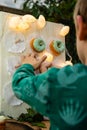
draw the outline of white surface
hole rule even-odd
[[[2,11],[0,14],[0,111],[1,109],[1,98],[2,100],[1,95],[2,91],[1,93],[2,80],[2,74],[1,76],[2,70],[2,51],[1,47],[2,39],[4,31],[4,28],[6,17]]]
[[[12,106],[17,106],[22,104],[24,102],[22,101],[17,98],[16,97],[13,92],[12,89],[12,82],[10,80],[8,83],[7,82],[3,88],[3,96],[7,104],[8,104]]]
[[[26,43],[24,35],[21,33],[16,33],[12,31],[7,31],[5,35],[4,40],[5,46],[8,52],[15,53],[22,53],[26,48]]]
[[[0,96],[1,96],[0,98],[1,102],[0,100],[1,106],[0,110],[2,113],[2,111],[7,115],[13,116],[14,118],[18,117],[21,113],[26,112],[26,108],[30,107],[24,103],[20,105],[16,106],[15,107],[10,105],[5,101],[5,97],[2,95],[3,89],[6,83],[7,84],[10,80],[11,82],[11,75],[9,75],[7,67],[8,59],[13,56],[17,57],[22,55],[20,54],[9,53],[7,50],[6,45],[5,47],[6,43],[5,42],[7,41],[8,37],[6,37],[7,33],[12,30],[9,29],[7,24],[8,18],[9,13],[8,15],[6,12],[5,16],[7,19],[5,21],[5,25],[3,26],[4,28],[2,30],[3,35],[1,36],[3,36],[0,43],[0,58],[1,62],[0,67],[1,68],[0,71],[1,76],[0,85]],[[46,51],[50,53],[51,53],[49,47],[49,45],[52,40],[59,39],[63,41],[64,42],[65,37],[61,37],[57,34],[59,34],[59,32],[63,26],[62,24],[58,24],[49,22],[48,21],[44,29],[43,30],[39,30],[37,29],[35,24],[34,23],[31,29],[26,31],[27,32],[22,33],[24,36],[26,40],[26,49],[22,54],[29,54],[31,51],[33,54],[32,48],[31,50],[30,44],[29,44],[32,38],[42,38],[46,43]],[[58,64],[65,61],[65,52],[64,52],[59,56],[57,57],[53,56],[54,59],[53,60],[54,63]],[[39,56],[41,56],[45,54],[45,50],[43,53],[39,53]],[[0,19],[3,19],[1,18],[5,15],[0,15]],[[2,21],[3,22],[4,18]],[[1,29],[1,24],[0,27]],[[10,35],[9,38],[10,40]]]
[[[7,70],[10,76],[12,76],[16,70],[16,66],[21,64],[20,57],[16,56],[9,56],[7,63]]]

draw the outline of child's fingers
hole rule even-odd
[[[40,67],[40,72],[42,73],[47,71],[47,68],[46,67],[42,67],[41,69]]]
[[[22,65],[20,64],[18,65],[16,65],[15,68],[16,69],[20,67]]]
[[[36,59],[36,62],[37,66],[36,64],[35,69],[38,69],[40,67],[41,63],[45,61],[47,57],[48,56],[43,56],[42,58],[38,59]]]
[[[25,56],[21,56],[21,60],[22,62],[25,58]]]
[[[48,62],[44,63],[42,66],[41,64],[40,71],[42,73],[48,70],[48,67],[49,69],[52,65],[52,63]]]
[[[36,53],[31,53],[32,54],[30,56],[34,57],[34,58],[38,56],[38,54]]]
[[[29,53],[28,56],[31,56],[33,54]]]
[[[47,69],[48,68],[52,66],[52,63],[48,62],[46,65]]]
[[[34,58],[38,59],[38,57],[39,57],[37,53],[34,55]]]
[[[45,55],[39,60],[40,62],[40,64],[46,60],[47,56]]]

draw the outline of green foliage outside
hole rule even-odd
[[[44,4],[43,2],[42,4],[40,0],[38,0],[35,2],[32,0],[26,0],[25,4],[24,2],[23,10],[30,13],[31,14],[37,18],[38,18],[40,14],[44,15],[44,16],[48,22],[49,21],[59,23],[64,23],[62,24],[69,25],[70,27],[70,31],[68,35],[66,37],[66,46],[69,52],[72,57],[72,62],[75,63],[79,62],[79,60],[76,52],[76,48],[75,33],[75,29],[73,19],[73,12],[76,1],[77,0],[45,0]],[[66,58],[68,59],[67,55]]]

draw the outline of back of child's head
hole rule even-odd
[[[87,0],[77,0],[77,2],[75,7],[74,16],[74,20],[75,20],[77,15],[81,15],[83,19],[84,24],[85,23],[87,23]]]

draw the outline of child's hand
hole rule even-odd
[[[48,62],[43,62],[40,67],[40,72],[42,73],[48,70],[48,68],[52,67],[52,63]]]
[[[62,68],[68,65],[72,65],[71,66],[73,65],[71,61],[67,61],[63,62],[58,64],[59,65],[53,64],[53,67],[60,68]]]
[[[31,55],[23,56],[22,55],[21,62],[23,64],[30,64],[35,68],[33,69],[38,69],[40,67],[41,63],[45,61],[46,57],[47,56],[40,57],[42,58],[37,58],[37,54],[29,54]]]

